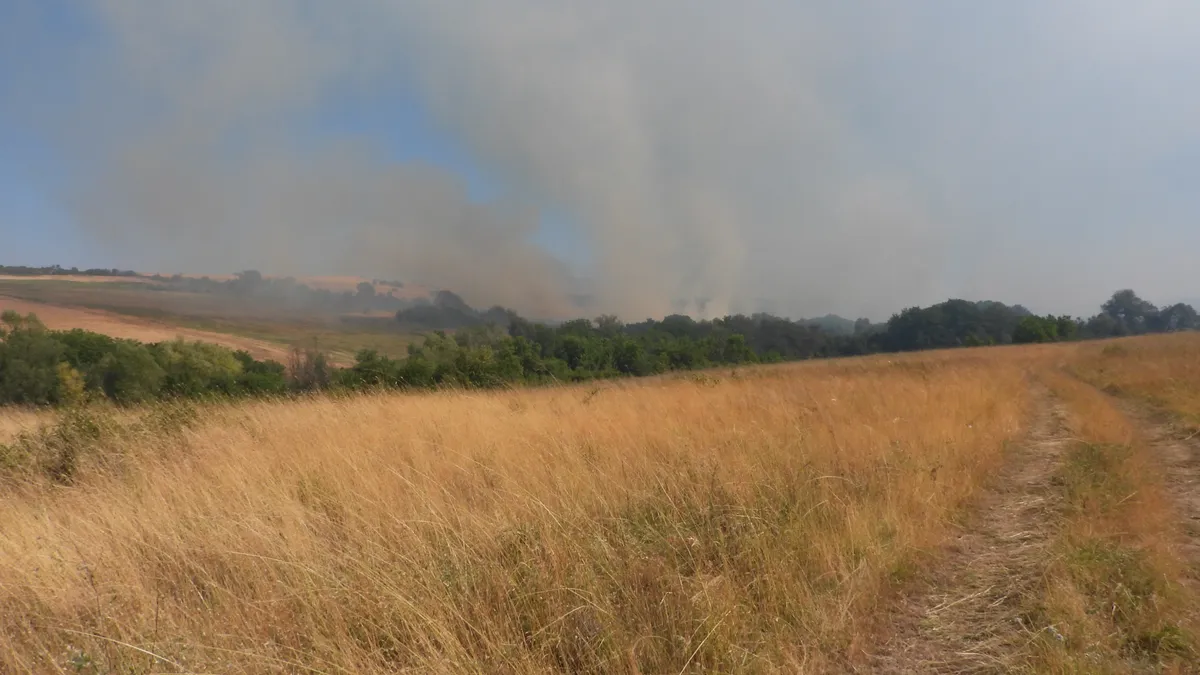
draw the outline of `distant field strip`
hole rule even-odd
[[[279,344],[230,335],[168,325],[116,314],[100,310],[51,305],[0,295],[0,311],[12,310],[22,314],[34,313],[49,328],[57,330],[68,330],[78,328],[119,338],[151,342],[169,341],[181,336],[184,340],[208,342],[237,350],[245,350],[260,359],[274,359],[285,363],[288,355],[288,348]]]

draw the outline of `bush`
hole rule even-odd
[[[97,396],[122,404],[140,403],[161,398],[278,394],[288,391],[287,372],[282,363],[256,360],[248,354],[205,343],[177,341],[147,345],[131,340],[120,340],[83,330],[49,331],[32,315],[25,317],[7,311],[0,319],[0,403],[43,404],[76,404]],[[320,388],[328,385],[329,369],[322,354],[305,361],[300,372],[304,382]]]
[[[38,405],[59,402],[59,380],[58,365],[63,358],[64,348],[33,315],[22,317],[12,312],[5,312],[0,325],[0,387],[0,403],[13,403]]]

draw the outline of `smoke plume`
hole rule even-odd
[[[99,35],[88,58],[73,64],[79,102],[60,136],[77,159],[70,204],[76,219],[102,245],[156,269],[223,272],[252,266],[273,273],[346,273],[409,280],[454,290],[476,306],[500,303],[539,315],[568,313],[567,296],[582,289],[597,297],[596,309],[635,319],[666,314],[681,299],[704,299],[705,315],[767,308],[793,315],[833,312],[882,318],[900,307],[963,295],[1082,312],[1115,288],[1132,285],[1157,298],[1186,290],[1184,244],[1197,245],[1195,193],[1169,184],[1197,151],[1199,9],[1184,0],[975,4],[798,2],[477,0],[211,1],[103,0],[93,15]],[[480,199],[453,167],[402,157],[378,137],[321,125],[343,106],[386,106],[401,100],[416,107],[495,181],[497,195]],[[563,214],[587,247],[587,260],[560,260],[536,243],[540,219],[548,210]]]

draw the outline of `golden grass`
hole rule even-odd
[[[846,668],[867,649],[890,597],[942,543],[950,521],[1000,460],[1005,443],[1021,435],[1029,401],[1025,371],[1043,351],[1008,349],[812,363],[577,387],[509,392],[371,396],[202,408],[197,422],[178,411],[147,410],[140,422],[74,421],[78,431],[53,438],[85,439],[70,458],[70,484],[27,473],[0,489],[0,672],[33,673],[68,667],[86,672],[478,672],[815,672]]]
[[[1080,376],[1099,387],[1112,393],[1134,397],[1162,409],[1173,412],[1193,427],[1200,428],[1200,333],[1189,332],[1086,344],[1080,348],[1079,357],[1073,364],[1073,368]]]
[[[8,442],[23,431],[35,429],[48,421],[52,421],[54,416],[50,411],[13,407],[0,407],[0,443]]]
[[[1048,568],[1042,622],[1050,626],[1040,640],[1041,671],[1066,673],[1087,672],[1121,672],[1147,668],[1181,673],[1200,656],[1195,641],[1200,625],[1196,610],[1200,599],[1185,581],[1188,572],[1175,544],[1179,515],[1165,493],[1163,471],[1132,421],[1103,392],[1061,371],[1042,374],[1067,409],[1067,422],[1075,438],[1058,477],[1066,505],[1056,555]],[[1084,346],[1079,355],[1085,365],[1113,344],[1140,350],[1145,343],[1138,341]]]

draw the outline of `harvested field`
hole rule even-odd
[[[46,281],[88,283],[151,283],[151,280],[140,277],[116,276],[72,275],[40,275],[32,276],[10,275],[0,275],[0,281]]]
[[[356,276],[317,275],[295,277],[296,281],[315,290],[326,290],[337,293],[348,292],[355,292],[359,284],[364,282],[373,283],[372,279]],[[418,284],[405,283],[399,288],[388,284],[372,283],[377,294],[386,294],[390,291],[396,298],[409,299],[427,298],[432,296],[434,289]],[[230,281],[236,277],[231,274],[212,274],[208,275],[194,274],[181,274],[185,278],[198,279],[204,277],[217,281]],[[282,278],[276,275],[264,275],[264,277],[277,279]],[[169,278],[173,273],[158,273]]]
[[[245,350],[258,359],[272,359],[286,363],[289,351],[286,346],[269,342],[230,335],[180,327],[116,314],[100,310],[50,305],[0,295],[0,311],[12,310],[22,314],[34,313],[49,328],[58,330],[83,329],[119,338],[150,342],[168,341],[179,338],[216,344],[237,350]]]

